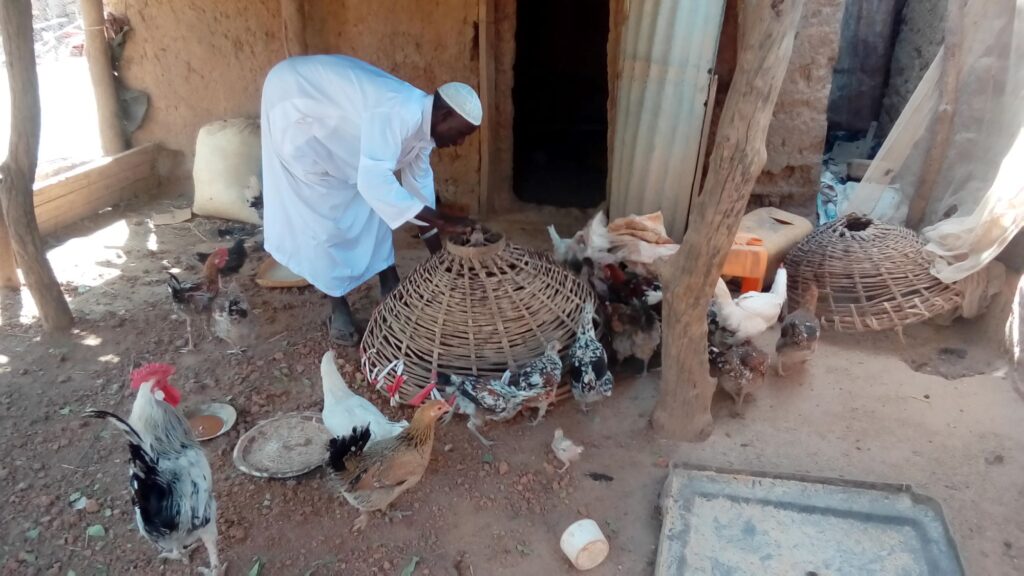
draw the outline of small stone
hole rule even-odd
[[[100,512],[100,505],[96,500],[92,499],[87,499],[85,506],[85,511],[90,514]]]
[[[504,476],[509,472],[509,465],[506,461],[501,461],[498,465],[498,474]]]
[[[1003,464],[1005,460],[1003,454],[996,454],[985,458],[986,464],[991,465],[999,465]]]

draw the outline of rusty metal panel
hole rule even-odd
[[[610,175],[609,206],[611,218],[662,210],[670,236],[679,240],[684,232],[699,167],[701,141],[708,97],[725,7],[725,0],[633,0],[627,2],[624,34],[622,40]]]

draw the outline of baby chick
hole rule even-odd
[[[557,428],[554,432],[554,436],[551,445],[551,447],[557,459],[562,462],[564,466],[558,472],[563,472],[568,469],[571,463],[577,461],[580,457],[584,449],[582,446],[576,444],[564,435],[562,428]]]

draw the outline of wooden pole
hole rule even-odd
[[[477,215],[484,216],[489,212],[491,199],[490,195],[492,187],[492,162],[495,146],[494,140],[495,114],[495,0],[478,0],[480,96],[483,110],[483,123],[480,129],[480,192],[478,199]]]
[[[688,441],[705,439],[712,431],[710,404],[717,383],[708,376],[706,315],[713,289],[739,225],[754,184],[766,161],[765,139],[779,90],[789,63],[794,37],[805,0],[743,0],[740,7],[737,69],[726,97],[702,194],[696,202],[696,214],[679,250],[661,269],[665,297],[663,304],[663,367],[658,401],[652,416],[652,425],[659,436]]]
[[[31,0],[4,0],[0,5],[0,34],[3,42],[10,93],[11,123],[8,158],[0,166],[0,204],[17,260],[39,312],[44,328],[50,332],[67,331],[73,323],[72,315],[43,248],[35,216],[33,197],[33,186],[37,162],[40,133],[40,109],[38,81],[33,41],[32,12]]]
[[[308,53],[308,48],[305,30],[305,0],[281,0],[282,24],[286,56],[288,57],[304,55]]]
[[[19,289],[21,284],[17,272],[17,268],[12,244],[10,239],[10,235],[3,214],[2,208],[0,208],[0,289]]]
[[[85,34],[85,53],[90,73],[96,104],[102,153],[106,156],[116,155],[127,150],[125,134],[122,126],[119,104],[109,48],[104,28],[105,24],[102,0],[79,0]]]
[[[940,98],[931,134],[932,138],[924,160],[918,187],[911,198],[908,209],[907,226],[915,230],[920,228],[946,159],[952,135],[961,67],[961,51],[964,0],[948,0],[943,51],[942,82]]]

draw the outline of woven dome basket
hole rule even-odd
[[[788,296],[790,302],[802,302],[802,293],[812,282],[818,284],[819,294],[817,313],[823,324],[838,331],[872,331],[896,329],[948,312],[958,307],[962,301],[961,291],[954,285],[944,283],[930,273],[930,262],[923,251],[924,243],[914,231],[900,226],[875,221],[854,214],[840,218],[821,227],[808,236],[787,255],[785,262],[788,274]]]
[[[593,298],[592,293],[580,280],[553,262],[548,255],[507,242],[501,234],[485,230],[476,232],[473,236],[448,239],[444,250],[414,270],[374,312],[362,342],[363,367],[368,378],[400,358],[404,363],[404,383],[398,393],[399,400],[406,403],[430,383],[431,371],[499,377],[509,368],[519,366],[542,355],[549,340],[558,339],[563,357],[573,343],[585,302]],[[388,386],[394,381],[394,371],[389,371],[380,379]]]

